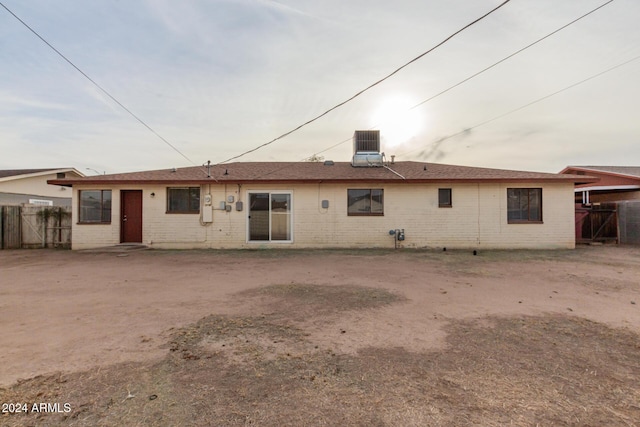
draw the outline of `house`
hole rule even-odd
[[[582,176],[586,175],[598,178],[597,183],[584,183],[576,185],[575,191],[576,233],[577,241],[617,242],[623,244],[640,244],[640,167],[620,166],[568,166],[559,173]]]
[[[79,178],[85,175],[73,168],[54,168],[52,169],[32,169],[0,170],[0,205],[16,205],[27,204],[49,206],[71,206],[71,191],[66,191],[68,188],[47,184],[47,180],[70,178]]]
[[[142,243],[154,248],[425,248],[575,248],[573,184],[594,182],[592,178],[573,175],[502,170],[409,161],[387,162],[376,147],[368,147],[368,151],[356,150],[351,162],[242,162],[208,166],[50,180],[51,184],[73,187],[72,249],[86,249],[126,243]]]
[[[624,201],[629,200],[640,200],[640,167],[620,166],[568,166],[559,173],[564,174],[587,175],[599,178],[597,183],[588,183],[577,185],[575,189],[576,197],[576,203],[588,204]]]

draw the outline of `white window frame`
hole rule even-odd
[[[247,190],[246,195],[247,206],[246,211],[246,242],[249,244],[290,244],[294,242],[294,194],[292,190],[270,190],[255,189],[251,190]],[[269,193],[269,240],[250,240],[250,219],[249,217],[251,213],[251,194],[264,194]],[[271,225],[271,198],[272,194],[284,194],[289,195],[290,206],[289,209],[289,218],[290,240],[271,240],[271,232],[272,234]]]

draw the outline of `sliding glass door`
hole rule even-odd
[[[277,192],[250,192],[249,197],[248,226],[248,241],[277,241],[288,242],[292,241],[291,193]]]

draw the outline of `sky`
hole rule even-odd
[[[187,0],[179,2],[167,0],[0,0],[3,4],[146,125],[138,121],[0,6],[0,169],[73,167],[86,174],[128,172],[219,163],[269,142],[334,107],[430,49],[471,22],[501,4],[504,0]],[[325,160],[350,161],[354,149],[351,139],[355,130],[380,129],[382,151],[396,159],[529,171],[558,172],[568,165],[640,166],[640,1],[615,0],[597,11],[484,72],[471,77],[601,5],[608,0],[511,0],[506,5],[346,104],[281,139],[233,161],[301,161],[314,155]]]

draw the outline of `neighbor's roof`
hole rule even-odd
[[[384,167],[354,167],[348,162],[336,162],[331,165],[320,162],[240,162],[211,166],[209,179],[206,166],[104,175],[90,176],[79,178],[49,180],[50,184],[65,185],[70,186],[76,184],[202,184],[215,182],[239,184],[252,183],[310,183],[401,182],[424,183],[453,182],[573,182],[587,183],[597,181],[597,178],[574,175],[503,170],[407,161],[391,163]]]
[[[45,169],[20,169],[4,170],[0,170],[0,180],[7,180],[25,178],[29,176],[38,176],[61,172],[73,172],[81,176],[85,175],[73,168],[47,168]]]
[[[640,179],[640,167],[636,166],[568,166],[559,173],[562,173],[576,171],[580,171],[588,173],[602,173]]]

